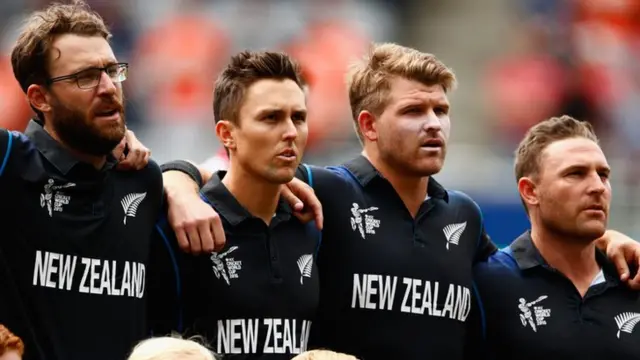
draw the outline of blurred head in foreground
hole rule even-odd
[[[213,353],[196,341],[183,339],[176,337],[158,337],[142,341],[134,348],[128,360],[215,360]]]
[[[298,355],[291,360],[359,360],[353,356],[326,350],[311,350],[313,351],[308,351]]]

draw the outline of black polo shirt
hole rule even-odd
[[[355,355],[361,360],[390,359],[461,359],[463,354],[465,326],[471,307],[472,285],[472,266],[475,260],[485,257],[496,249],[484,232],[481,213],[477,205],[465,194],[446,190],[431,176],[428,185],[428,197],[421,206],[417,218],[413,218],[392,186],[371,164],[365,157],[360,156],[343,166],[325,169],[313,167],[314,189],[323,206],[324,216],[323,242],[319,253],[318,264],[320,271],[321,296],[319,316],[312,330],[310,345],[316,348],[326,348]]]
[[[220,180],[224,172],[219,172],[202,189],[202,197],[220,214],[226,237],[225,247],[220,252],[197,256],[186,255],[177,248],[174,234],[164,220],[158,227],[152,252],[153,263],[150,269],[150,295],[149,318],[156,336],[174,331],[202,335],[213,350],[229,359],[289,359],[307,348],[310,330],[317,310],[319,294],[319,281],[315,258],[321,236],[313,224],[303,224],[293,216],[291,208],[281,199],[270,225],[266,225],[261,219],[253,216],[241,205]]]
[[[144,170],[127,172],[113,171],[114,159],[110,159],[101,170],[77,160],[46,132],[39,123],[31,121],[25,134],[0,130],[0,182],[2,191],[0,226],[2,233],[0,240],[0,321],[25,341],[25,359],[81,360],[92,359],[124,359],[135,343],[146,335],[145,312],[145,276],[150,237],[162,202],[162,179],[159,167],[152,161]]]
[[[602,272],[594,281],[583,298],[569,279],[546,263],[531,240],[530,233],[526,232],[518,238],[507,248],[496,253],[485,263],[478,264],[475,269],[476,282],[479,295],[481,336],[470,334],[476,341],[476,347],[471,349],[470,358],[476,359],[481,351],[487,352],[491,359],[608,359],[640,359],[640,330],[635,327],[640,321],[640,292],[633,291],[620,282],[614,265],[598,249],[594,255],[602,268]]]

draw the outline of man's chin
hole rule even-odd
[[[438,174],[442,169],[443,167],[443,162],[441,161],[433,161],[433,162],[419,167],[416,171],[419,175],[424,177]]]

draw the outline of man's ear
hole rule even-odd
[[[223,146],[229,150],[235,149],[236,145],[235,138],[234,138],[236,126],[233,122],[226,120],[221,120],[216,123],[215,130],[216,134],[220,142]]]
[[[521,197],[526,206],[538,206],[539,202],[538,190],[534,181],[529,177],[523,177],[518,180],[518,190]]]
[[[357,120],[360,132],[364,139],[371,141],[377,141],[378,137],[376,122],[376,119],[374,115],[368,111],[364,110],[359,113]]]
[[[45,89],[42,85],[32,84],[27,88],[26,96],[29,102],[32,107],[41,112],[44,113],[51,111],[51,106]]]

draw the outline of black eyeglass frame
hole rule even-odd
[[[129,67],[129,63],[115,63],[101,68],[99,67],[93,67],[82,70],[72,74],[47,79],[46,84],[50,85],[56,82],[67,80],[74,79],[78,88],[83,89],[88,89],[97,87],[100,83],[100,78],[99,76],[98,81],[95,86],[87,87],[81,87],[79,84],[79,75],[85,72],[90,71],[100,70],[100,76],[102,72],[108,73],[106,74],[109,75],[108,70],[115,67],[119,69],[125,69],[125,79],[119,82],[126,80]]]

